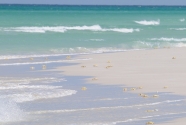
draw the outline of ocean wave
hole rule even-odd
[[[53,48],[49,50],[48,51],[49,54],[34,54],[28,55],[30,54],[24,55],[0,55],[0,60],[20,59],[26,59],[26,58],[30,60],[30,58],[41,58],[40,62],[29,62],[19,63],[15,63],[12,65],[20,65],[37,64],[41,64],[46,63],[44,64],[51,63],[56,63],[60,62],[75,61],[73,60],[67,60],[66,61],[65,56],[82,55],[92,54],[105,53],[122,52],[136,50],[151,49],[155,47],[161,48],[166,47],[185,47],[186,45],[186,38],[179,38],[181,39],[175,38],[167,38],[161,37],[163,38],[152,38],[147,40],[149,41],[134,41],[127,45],[128,44],[120,44],[116,46],[118,47],[109,47],[91,48],[83,47],[65,48]],[[58,60],[54,61],[50,60],[50,58],[54,57],[58,57],[61,56],[65,59],[63,60]],[[102,41],[100,40],[94,39],[94,41]],[[0,64],[1,66],[6,64]],[[164,41],[166,42],[161,42]],[[43,61],[42,59],[43,57]],[[48,59],[46,59],[47,57]],[[6,65],[8,65],[7,63]],[[157,42],[154,42],[155,41]]]
[[[172,30],[178,30],[179,31],[186,30],[186,28],[169,28]]]
[[[114,32],[129,33],[136,32],[134,31],[139,32],[140,30],[141,29],[125,28],[103,28],[99,25],[93,25],[91,26],[71,26],[73,27],[64,26],[48,27],[50,26],[40,27],[16,27],[2,28],[1,26],[0,30],[2,31],[11,32],[9,31],[14,32],[19,32],[36,33],[41,33],[52,32],[56,32],[63,33],[69,30],[73,30],[86,31],[98,31],[103,32],[110,31]]]
[[[186,42],[186,38],[179,38],[181,39],[175,38],[167,38],[164,37],[160,38],[153,38],[149,40],[158,41],[169,41],[182,42]]]
[[[32,55],[2,55],[0,56],[0,60],[11,59],[20,59],[29,58],[27,59],[32,58],[38,58],[55,57],[61,56],[74,55],[82,55],[89,54],[98,53],[115,52],[126,51],[126,49],[119,48],[113,47],[109,47],[93,48],[80,47],[76,47],[74,48],[66,48],[56,49],[52,49],[48,50],[53,54],[40,54],[36,55],[38,54]]]
[[[133,21],[136,23],[143,25],[159,25],[160,24],[160,20],[154,21],[156,20],[146,21],[148,20],[144,20],[142,21]]]
[[[5,99],[0,98],[0,123],[3,124],[1,123],[12,122],[16,122],[25,120],[25,117],[26,115],[15,102],[8,99],[3,98]]]
[[[33,58],[37,58],[44,57],[42,58],[49,57],[53,57],[62,56],[73,55],[86,54],[88,53],[68,53],[68,51],[64,51],[64,53],[60,54],[41,54],[35,55],[37,54],[33,55],[2,55],[0,56],[0,60],[9,59],[18,59],[31,58],[32,57]],[[51,49],[50,52],[55,52],[55,50],[53,49]]]
[[[179,22],[184,22],[186,20],[183,18],[179,20],[181,21]]]
[[[57,89],[62,87],[60,86],[54,86],[40,85],[10,85],[2,86],[1,84],[0,89],[1,90],[14,90],[19,89],[17,90],[22,89],[43,89],[47,90],[52,89]]]
[[[124,48],[123,49],[121,48],[113,47],[109,47],[93,48],[80,47],[76,47],[74,48],[67,48],[55,49],[51,49],[48,51],[52,54],[40,54],[24,55],[2,55],[0,56],[0,60],[18,59],[33,58],[39,58],[54,57],[63,56],[72,55],[70,56],[75,55],[81,55],[97,53],[101,53],[114,52],[119,52],[128,50]]]
[[[32,88],[29,92],[29,90],[25,90],[27,91],[22,93],[9,94],[5,95],[1,95],[0,98],[11,98],[9,99],[16,101],[14,102],[20,103],[30,101],[34,101],[40,99],[49,99],[62,97],[69,96],[75,94],[76,94],[77,91],[73,90],[63,89],[52,89],[50,88],[46,89],[46,90],[41,88],[41,89]],[[51,90],[48,90],[49,89]]]
[[[171,41],[171,39],[162,39],[156,38],[158,39],[151,39],[149,40],[156,41],[156,42],[139,41],[135,41],[138,43],[133,47],[138,48],[144,48],[148,49],[157,48],[162,48],[177,47],[186,47],[186,43],[183,43],[186,41],[180,42],[181,41],[180,39],[176,41]],[[183,38],[182,40],[184,40]]]
[[[77,54],[77,53],[81,54],[87,54],[96,53],[100,53],[115,52],[126,51],[126,49],[119,48],[115,47],[108,47],[94,48],[79,47],[74,47],[76,48],[69,48],[55,49],[53,49],[49,50],[53,53],[69,53],[74,54],[72,53]]]
[[[56,98],[73,95],[74,93],[75,95],[77,91],[75,90],[63,89],[62,86],[53,86],[49,84],[45,85],[37,85],[39,82],[39,84],[46,83],[50,83],[62,81],[64,79],[50,77],[32,78],[22,78],[22,79],[11,77],[1,77],[0,84],[0,88],[1,92],[2,92],[0,96],[0,100],[3,99],[9,99],[14,101],[20,103],[28,101],[34,101],[40,99],[45,99]],[[37,84],[33,84],[33,83],[37,83]]]
[[[28,78],[30,77],[26,78],[21,78],[17,77],[19,78],[11,77],[0,77],[0,87],[1,85],[5,85],[8,86],[5,84],[23,84],[38,83],[52,83],[57,82],[66,81],[65,79],[61,78],[48,77],[34,78]]]
[[[90,39],[90,41],[104,41],[104,39]]]

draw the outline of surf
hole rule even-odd
[[[141,21],[134,21],[135,23],[143,25],[154,25],[155,26],[160,25],[160,20],[154,20],[146,21],[148,20],[143,20]]]
[[[5,27],[7,28],[0,27],[0,31],[9,32],[17,32],[34,33],[39,33],[54,32],[63,33],[69,31],[92,31],[97,32],[95,31],[100,32],[109,32],[107,31],[113,32],[128,33],[139,32],[140,30],[141,29],[127,28],[103,28],[99,25],[95,25],[89,26],[83,25],[85,26],[56,26],[54,27],[50,26],[34,27],[36,26],[26,27]]]

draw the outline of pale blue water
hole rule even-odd
[[[122,51],[148,49],[170,47],[182,47],[186,46],[186,38],[185,34],[186,26],[186,7],[144,6],[62,6],[40,5],[0,5],[0,124],[21,125],[87,125],[140,125],[144,124],[148,121],[153,121],[159,123],[177,118],[186,116],[185,101],[185,97],[172,94],[173,93],[157,93],[161,96],[155,99],[151,97],[157,92],[147,93],[150,97],[145,99],[129,92],[123,92],[123,86],[103,86],[86,84],[84,79],[91,76],[82,77],[78,76],[65,76],[54,71],[48,71],[42,72],[42,66],[46,64],[46,69],[53,69],[57,67],[69,65],[68,61],[74,61],[75,66],[76,60],[80,54],[85,54]],[[85,86],[89,89],[86,92],[81,90],[81,86]],[[71,55],[72,60],[67,60],[65,55]],[[146,110],[154,110],[150,114]],[[84,58],[85,61],[90,58]]]

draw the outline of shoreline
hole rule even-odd
[[[55,71],[62,71],[62,74],[70,76],[88,76],[91,78],[85,79],[87,84],[110,85],[117,85],[122,87],[123,89],[126,88],[126,91],[129,91],[133,93],[148,93],[157,92],[157,94],[160,92],[166,92],[182,96],[186,96],[186,92],[184,88],[186,87],[185,71],[186,69],[186,56],[183,55],[186,53],[186,48],[170,48],[147,50],[132,51],[112,53],[94,54],[88,55],[84,55],[75,58],[91,58],[90,60],[82,61],[75,61],[79,64],[67,66],[56,68]],[[173,124],[176,123],[181,125],[186,119],[185,117],[181,119],[175,120],[160,124],[161,125],[168,125],[169,123]]]

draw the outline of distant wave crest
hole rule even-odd
[[[182,42],[186,42],[186,38],[179,38],[181,39],[175,38],[167,38],[161,37],[163,38],[153,38],[149,40],[158,41],[169,41]]]
[[[184,22],[186,20],[183,18],[179,20],[181,21],[179,22]]]
[[[186,28],[169,28],[172,30],[181,30],[179,31],[183,30],[186,30]]]
[[[143,20],[141,21],[133,21],[136,23],[143,25],[159,25],[160,24],[160,20],[154,21],[156,20],[146,21],[148,20]]]
[[[139,32],[140,30],[141,29],[125,28],[103,28],[99,25],[93,25],[91,26],[71,26],[73,27],[64,26],[48,27],[50,26],[40,27],[16,27],[2,28],[1,26],[0,30],[2,31],[11,32],[20,32],[35,33],[39,33],[52,32],[56,32],[63,33],[69,30],[73,30],[86,31],[98,31],[103,32],[110,31],[114,32],[129,33],[136,32],[134,31]]]

